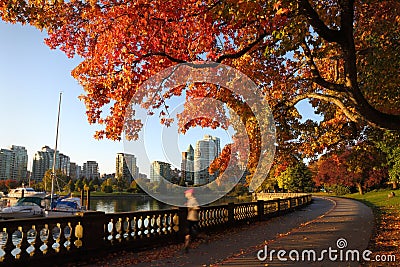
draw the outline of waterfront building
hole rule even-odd
[[[82,174],[86,179],[91,180],[97,178],[99,179],[100,177],[98,163],[95,161],[87,161],[87,162],[83,164],[83,172]]]
[[[146,180],[150,180],[149,179],[146,174],[140,173],[139,171],[138,178],[139,179]]]
[[[116,160],[116,177],[122,177],[125,181],[129,181],[130,182],[138,177],[139,171],[138,167],[137,166],[137,160],[135,156],[131,154],[123,153],[117,153]]]
[[[194,150],[191,144],[189,146],[187,150],[188,151],[182,152],[181,172],[182,177],[186,183],[191,184],[195,183],[194,182]]]
[[[162,178],[163,178],[169,181],[171,180],[171,164],[169,163],[158,161],[153,161],[151,165],[150,172],[150,182],[158,182],[162,180]]]
[[[216,178],[216,175],[209,175],[208,168],[211,162],[219,155],[221,151],[220,144],[220,140],[218,137],[214,137],[210,135],[205,135],[203,139],[196,142],[196,146],[194,152],[194,184],[199,185],[208,183],[212,181]]]
[[[20,181],[27,179],[27,167],[28,159],[27,150],[22,146],[18,146],[12,145],[10,149],[0,149],[0,180],[5,180],[10,179]]]
[[[4,180],[11,179],[11,168],[13,160],[13,154],[11,150],[5,149],[1,149],[0,152],[0,180]]]
[[[33,160],[32,169],[32,179],[38,182],[42,181],[42,180],[47,170],[52,170],[54,157],[54,150],[48,146],[44,146],[41,151],[37,151],[34,156]],[[56,151],[56,155],[55,170],[61,170],[63,174],[68,175],[70,170],[70,161],[69,157]]]
[[[58,166],[62,173],[67,176],[70,176],[70,157],[65,155],[61,153],[59,155],[59,166]]]
[[[80,166],[77,164],[73,162],[70,162],[70,175],[68,175],[72,178],[71,179],[75,180],[80,178],[81,176],[82,170],[81,166]]]

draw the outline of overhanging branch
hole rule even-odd
[[[343,43],[342,42],[340,32],[336,30],[329,29],[325,24],[320,18],[318,14],[311,5],[308,0],[298,0],[299,10],[301,14],[305,16],[310,24],[318,34],[319,35],[323,38],[329,42]]]
[[[313,73],[312,81],[321,86],[324,88],[334,91],[339,92],[344,92],[348,91],[346,87],[343,85],[330,82],[326,80],[321,76],[317,66],[316,65],[311,51],[306,42],[307,41],[303,41],[301,44],[302,49],[303,47],[304,54],[306,58],[307,63],[311,70],[312,75]]]
[[[313,98],[325,101],[331,103],[335,104],[345,115],[349,119],[354,122],[359,122],[363,120],[362,117],[352,111],[343,103],[339,97],[321,94],[319,93],[309,93],[305,94],[302,94],[295,97],[289,101],[285,102],[285,106],[289,107],[293,107],[299,102],[302,100],[309,98]]]

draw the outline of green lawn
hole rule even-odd
[[[362,201],[373,209],[376,221],[374,234],[371,240],[369,248],[372,251],[377,255],[394,255],[396,259],[400,259],[400,230],[398,226],[400,225],[400,190],[374,190],[363,195],[357,194],[344,195],[346,197]],[[388,196],[389,192],[394,192],[396,196],[389,198]],[[398,265],[389,265],[392,266],[399,266]]]
[[[400,208],[400,190],[392,190],[386,189],[384,190],[374,190],[361,195],[359,193],[349,194],[345,195],[344,197],[356,199],[362,201],[368,205],[372,207],[375,207],[379,209],[386,208],[392,209],[393,208]],[[388,195],[391,191],[395,193],[395,197],[389,198]]]

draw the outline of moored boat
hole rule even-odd
[[[74,197],[66,196],[55,201],[51,208],[52,209],[45,210],[45,216],[48,217],[69,216],[74,215],[79,212],[85,211],[85,209],[81,204],[81,199],[77,197]]]
[[[40,217],[44,216],[44,209],[42,205],[42,203],[43,199],[39,197],[23,197],[18,200],[16,204],[10,207],[6,207],[1,209],[0,213],[0,217],[4,219],[12,219],[12,218],[16,219],[23,218]]]
[[[19,188],[11,189],[7,196],[5,197],[12,198],[32,197],[34,197],[44,198],[46,195],[46,193],[44,192],[39,192],[30,187],[17,187]]]

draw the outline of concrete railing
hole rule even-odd
[[[253,193],[253,199],[258,200],[268,200],[278,198],[295,198],[307,195],[306,193]]]
[[[47,266],[80,258],[84,255],[88,256],[99,255],[106,252],[124,249],[130,249],[159,246],[165,244],[183,242],[185,231],[187,227],[187,208],[177,208],[173,209],[152,211],[125,212],[106,214],[102,212],[85,212],[78,216],[51,218],[41,218],[0,221],[0,266],[15,266],[27,263],[27,266]],[[208,230],[231,227],[244,223],[250,223],[254,221],[259,221],[288,212],[311,202],[311,195],[304,194],[293,198],[266,200],[260,200],[253,202],[236,204],[232,203],[223,205],[202,207],[200,211],[200,227]]]

